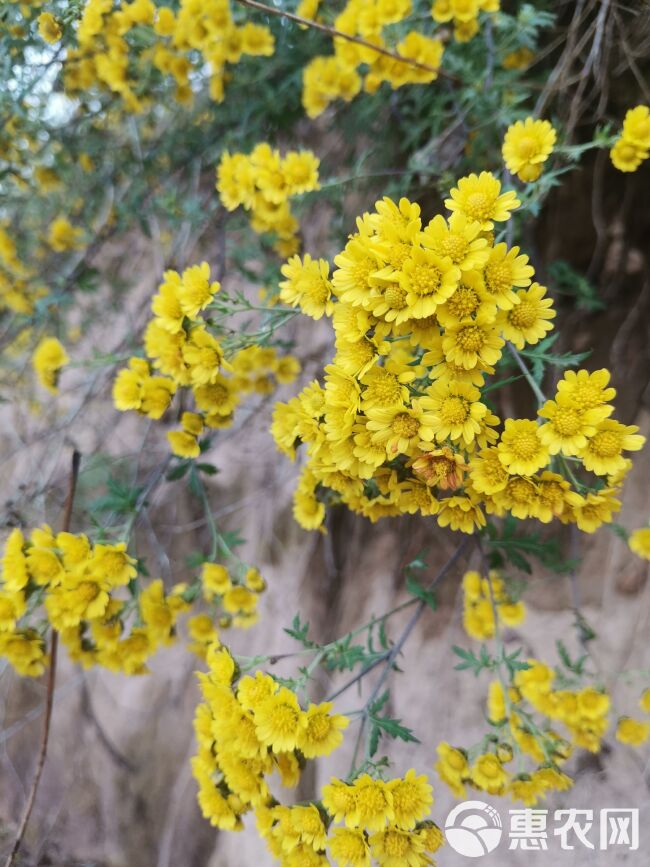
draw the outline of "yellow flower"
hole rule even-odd
[[[199,386],[213,384],[217,381],[221,366],[225,366],[223,350],[218,341],[202,325],[193,328],[187,341],[182,348],[182,358],[189,368],[191,381],[193,385]]]
[[[540,341],[553,327],[550,320],[556,317],[552,299],[546,297],[546,288],[535,282],[528,288],[515,293],[519,301],[512,309],[501,311],[499,321],[502,337],[513,344],[518,349],[523,349],[526,344],[534,345]]]
[[[252,207],[255,188],[255,175],[251,160],[245,155],[240,153],[232,154],[225,150],[217,169],[217,183],[216,187],[222,203],[227,210],[232,211],[241,205],[248,208]]]
[[[577,455],[586,447],[588,438],[595,435],[598,424],[608,415],[608,410],[602,407],[596,407],[586,410],[582,410],[567,403],[560,403],[549,399],[538,412],[539,416],[549,420],[540,426],[539,435],[542,441],[552,455],[559,453],[569,456]]]
[[[507,715],[505,696],[503,688],[499,680],[495,680],[490,683],[488,691],[487,708],[488,719],[494,723],[499,723],[506,719]]]
[[[280,297],[283,302],[294,307],[300,307],[303,313],[316,320],[320,319],[323,315],[332,316],[334,305],[331,299],[332,293],[332,285],[329,279],[329,264],[324,260],[314,260],[306,253],[302,261],[299,256],[292,257],[281,269],[281,273],[286,279],[280,282]]]
[[[479,452],[471,459],[469,472],[473,487],[476,492],[483,494],[492,495],[504,490],[508,482],[508,472],[500,458],[498,448],[492,447]]]
[[[58,391],[58,380],[60,370],[71,360],[59,340],[53,337],[41,339],[34,351],[32,358],[32,364],[41,385],[55,395]]]
[[[627,111],[623,122],[622,135],[623,139],[645,149],[650,149],[650,108],[645,105],[640,105]]]
[[[281,164],[281,168],[287,183],[289,195],[297,195],[319,189],[318,176],[319,160],[312,151],[303,150],[301,151],[291,151],[286,154]]]
[[[55,219],[49,227],[48,238],[48,242],[52,249],[58,252],[63,252],[76,249],[83,245],[81,239],[84,233],[81,229],[73,227],[72,224],[64,217],[62,216]]]
[[[436,215],[430,222],[421,234],[421,241],[423,245],[440,256],[450,258],[453,264],[459,267],[463,271],[481,271],[489,256],[487,240],[480,236],[481,229],[479,224],[470,220],[460,211],[453,212],[447,222],[442,215]]]
[[[373,857],[381,867],[422,867],[426,862],[423,855],[424,843],[417,833],[413,833],[394,827],[389,827],[370,836],[369,841]]]
[[[442,442],[448,438],[470,444],[481,430],[480,421],[487,413],[486,407],[479,402],[480,392],[471,385],[451,382],[447,384],[436,382],[427,389],[426,396],[420,399],[420,404],[425,413],[423,420],[426,429],[422,438],[428,441],[435,437],[438,442]]]
[[[641,696],[639,700],[639,706],[645,713],[650,713],[650,689],[646,689]]]
[[[235,615],[240,613],[247,614],[252,614],[256,610],[258,599],[257,595],[247,588],[241,585],[237,585],[230,588],[224,593],[222,602],[223,610],[230,614]]]
[[[428,422],[420,404],[413,402],[412,406],[398,405],[391,407],[375,407],[367,409],[367,428],[372,434],[372,442],[385,446],[387,456],[391,458],[399,454],[410,454],[420,440],[428,431]]]
[[[500,460],[510,475],[532,475],[549,462],[549,454],[548,449],[542,442],[539,435],[539,428],[536,422],[531,420],[524,420],[506,419],[500,442],[497,448]]]
[[[183,314],[192,319],[196,319],[199,312],[207,306],[221,287],[219,282],[210,283],[210,268],[208,263],[204,262],[199,265],[189,267],[183,272],[180,284],[177,288],[177,298]]]
[[[370,850],[364,832],[359,829],[339,828],[333,828],[329,840],[330,855],[339,867],[370,867],[371,863]]]
[[[306,727],[300,730],[297,745],[298,750],[308,759],[328,755],[339,746],[343,738],[342,731],[346,729],[349,724],[348,717],[331,713],[332,703],[326,702],[318,705],[310,705],[306,712]]]
[[[38,21],[38,28],[39,34],[44,40],[50,44],[54,44],[60,40],[62,35],[62,29],[59,23],[53,15],[47,12],[39,14]]]
[[[486,523],[485,515],[481,509],[478,499],[475,494],[454,496],[439,500],[439,512],[437,516],[438,524],[443,527],[449,526],[451,530],[472,534],[475,529],[484,527]]]
[[[416,824],[426,816],[433,801],[432,790],[425,775],[417,776],[414,769],[410,769],[403,778],[399,778],[389,781],[388,786],[392,794],[395,818],[394,822],[397,827],[406,830],[412,830]]]
[[[465,789],[462,783],[469,778],[469,767],[466,754],[462,751],[445,742],[441,742],[437,747],[437,751],[439,758],[435,765],[435,769],[440,777],[451,789],[455,796],[461,798],[465,797]]]
[[[525,775],[520,775],[511,781],[508,790],[512,800],[522,802],[529,807],[537,804],[539,796],[543,797],[544,787],[539,779]]]
[[[379,831],[385,827],[387,821],[392,823],[395,817],[393,803],[393,797],[388,784],[380,780],[372,779],[368,774],[364,774],[355,780],[353,787],[355,795],[355,807],[353,813],[346,816],[346,823],[353,827],[365,828],[369,831]]]
[[[493,325],[493,321],[489,316],[480,315],[475,319],[462,321],[447,327],[443,339],[443,350],[448,361],[466,369],[474,369],[478,364],[493,365],[500,359],[504,342],[499,336],[498,329]]]
[[[307,717],[300,708],[295,694],[283,686],[277,693],[269,697],[255,709],[255,726],[258,737],[262,743],[268,746],[275,752],[291,751],[296,748],[297,742],[307,724]]]
[[[509,251],[505,243],[500,243],[491,249],[488,261],[485,267],[483,275],[486,290],[488,295],[501,310],[510,310],[524,300],[512,290],[516,287],[524,288],[530,285],[534,270],[528,263],[528,255],[519,255],[519,247],[514,246]]]
[[[471,780],[478,788],[491,794],[500,794],[504,791],[509,779],[508,773],[503,767],[500,761],[495,755],[489,753],[478,756],[470,770],[470,776]]]
[[[531,182],[538,179],[542,170],[542,165],[551,153],[556,141],[556,133],[550,122],[543,120],[537,120],[529,117],[522,121],[518,121],[509,127],[505,135],[502,150],[502,155],[506,166],[510,172],[517,175],[523,182]]]
[[[330,783],[323,786],[321,795],[323,806],[332,817],[334,822],[339,823],[344,821],[347,827],[357,827],[356,815],[357,809],[357,789],[353,786],[341,781],[336,778],[331,778]]]
[[[171,431],[167,433],[167,437],[172,453],[177,456],[186,459],[193,459],[199,456],[201,452],[199,444],[195,436],[185,431]]]
[[[616,499],[611,489],[604,489],[596,493],[588,493],[573,510],[577,527],[585,533],[594,533],[602,524],[611,522],[613,513],[618,512],[621,507],[620,501]]]
[[[640,429],[635,425],[626,426],[612,419],[605,419],[598,424],[594,434],[590,436],[585,447],[579,452],[579,456],[583,462],[585,468],[599,475],[608,475],[615,474],[624,469],[626,460],[622,455],[623,451],[636,451],[643,447],[645,438],[636,432]]]
[[[435,314],[440,325],[447,328],[466,320],[480,318],[486,322],[494,322],[497,312],[497,306],[487,291],[482,275],[474,271],[462,272],[460,284],[446,302],[438,307]],[[490,252],[486,251],[486,262]]]
[[[512,216],[510,212],[521,205],[514,190],[501,194],[501,183],[490,172],[481,172],[481,175],[472,174],[459,180],[458,185],[450,191],[450,198],[445,201],[445,206],[454,213],[459,211],[471,221],[479,224],[482,230],[492,230],[495,222],[507,221]]]
[[[633,746],[639,746],[650,738],[650,723],[638,721],[628,717],[621,717],[618,721],[615,734],[616,738],[619,742]]]
[[[643,161],[647,159],[649,152],[647,147],[642,147],[632,141],[621,138],[615,142],[610,151],[610,159],[615,168],[622,172],[633,172],[637,170]]]
[[[400,287],[406,294],[406,316],[418,319],[425,318],[435,313],[438,305],[444,303],[454,292],[462,275],[460,269],[454,265],[449,257],[442,257],[430,250],[423,248],[413,247],[410,255],[404,262],[398,274]]]
[[[645,527],[635,530],[630,534],[628,543],[631,550],[639,556],[644,559],[650,560],[650,527]]]
[[[608,386],[611,374],[604,368],[591,373],[583,369],[576,371],[568,370],[558,384],[557,389],[556,401],[560,404],[570,406],[578,411],[588,410],[606,405],[608,401],[613,400],[616,394],[616,390]],[[607,415],[611,414],[612,408],[608,407]]]

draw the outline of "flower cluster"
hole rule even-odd
[[[617,169],[623,172],[633,172],[637,170],[643,161],[647,159],[650,153],[650,107],[643,105],[639,105],[634,108],[628,110],[625,116],[621,133],[610,151],[610,157],[613,164]]]
[[[496,13],[500,8],[500,0],[434,0],[431,13],[435,21],[442,23],[454,22],[454,37],[456,41],[462,43],[470,41],[479,31],[479,12]]]
[[[505,625],[515,627],[524,621],[526,614],[524,603],[520,601],[513,601],[509,595],[505,584],[496,571],[490,571],[489,579],[484,579],[477,571],[470,571],[464,574],[462,585],[464,597],[463,626],[470,637],[480,640],[494,638],[496,629],[496,620]],[[497,613],[495,618],[494,607]]]
[[[331,704],[309,705],[305,711],[301,708],[295,693],[261,671],[242,677],[229,651],[217,641],[207,647],[206,658],[210,672],[199,675],[204,702],[197,707],[196,724],[198,754],[193,761],[194,774],[199,784],[199,801],[204,815],[217,827],[231,830],[240,826],[242,815],[252,809],[258,813],[274,804],[267,778],[277,771],[284,786],[297,786],[305,759],[328,755],[341,743],[343,731],[349,722],[345,717],[331,713]]]
[[[324,372],[324,383],[312,382],[294,399],[275,408],[272,433],[279,448],[292,458],[298,445],[305,444],[308,458],[296,490],[294,514],[303,528],[316,529],[322,525],[327,504],[341,502],[372,520],[402,513],[436,515],[439,525],[470,533],[486,524],[485,514],[575,523],[586,532],[593,532],[621,506],[614,495],[631,465],[622,452],[641,448],[643,441],[636,428],[611,420],[613,391],[607,370],[568,372],[558,384],[556,396],[539,408],[539,420],[507,419],[502,423],[483,396],[487,377],[493,375],[508,340],[512,352],[537,343],[549,332],[555,312],[543,286],[532,281],[535,271],[518,248],[494,242],[494,223],[505,222],[519,203],[514,192],[502,192],[500,182],[489,172],[462,178],[446,200],[451,216],[437,215],[423,228],[418,205],[402,198],[398,204],[386,198],[357,220],[357,231],[334,261],[337,267],[330,279],[327,262],[293,258],[283,269],[282,297],[316,317],[331,312],[337,353]],[[592,482],[576,477],[579,467],[599,477]]]
[[[113,385],[113,397],[116,408],[122,411],[136,411],[153,419],[160,419],[169,407],[177,389],[190,389],[194,400],[195,411],[187,411],[181,414],[181,430],[169,432],[168,437],[173,454],[183,458],[196,458],[200,453],[199,438],[205,429],[222,429],[230,426],[241,395],[249,392],[268,393],[276,382],[291,382],[300,367],[292,357],[279,358],[273,347],[248,346],[233,354],[229,362],[225,361],[223,345],[209,331],[201,314],[210,304],[221,287],[218,282],[210,282],[210,267],[206,262],[188,268],[181,274],[172,270],[167,271],[151,305],[153,316],[145,331],[144,346],[149,361],[134,356],[118,374]]]
[[[303,73],[303,105],[308,116],[315,119],[337,98],[349,102],[363,90],[374,94],[384,81],[394,88],[413,83],[428,84],[436,79],[443,53],[442,40],[412,30],[393,47],[396,54],[423,65],[419,67],[380,53],[367,46],[341,38],[334,39],[334,55],[314,57],[305,67]],[[377,47],[388,48],[384,32],[385,28],[406,19],[412,12],[412,0],[348,0],[344,8],[334,20],[333,25],[336,30],[351,36],[359,37]],[[365,78],[361,77],[360,68],[366,69]]]
[[[565,672],[554,670],[541,661],[529,659],[525,667],[515,673],[511,684],[506,687],[499,680],[491,681],[487,703],[487,718],[494,730],[477,749],[467,750],[444,743],[439,744],[436,768],[440,777],[458,798],[466,798],[466,785],[494,795],[509,795],[513,800],[532,805],[543,799],[549,790],[565,790],[572,786],[573,780],[560,769],[576,747],[598,752],[610,724],[609,717],[612,702],[606,692],[591,685],[570,688],[569,678]],[[650,737],[650,723],[625,716],[618,718],[615,735],[621,743],[638,746]],[[536,764],[525,772],[519,762],[519,773],[513,774],[506,767],[516,754],[526,756]],[[650,712],[650,701],[645,693],[639,703],[643,711]],[[568,738],[563,737],[552,727],[559,723],[566,727]],[[483,752],[486,740],[491,746],[491,752]],[[557,689],[554,684],[559,678],[562,683]],[[576,679],[575,673],[568,672],[572,680]]]
[[[14,529],[6,541],[2,559],[2,578],[0,582],[0,652],[22,676],[39,676],[47,663],[44,635],[48,624],[58,631],[72,659],[87,667],[97,664],[126,674],[139,674],[146,671],[146,660],[162,645],[171,643],[178,614],[188,608],[179,586],[166,596],[160,580],[151,581],[136,601],[127,587],[137,576],[135,560],[127,554],[125,544],[92,544],[86,536],[62,532],[54,535],[48,526],[34,529],[27,540],[19,529]],[[130,617],[132,624],[127,635],[124,630]]]
[[[0,312],[7,309],[15,313],[30,315],[34,309],[35,302],[48,294],[48,289],[37,281],[35,272],[27,266],[18,254],[16,243],[4,226],[0,225]]]
[[[65,252],[77,249],[83,246],[83,230],[73,226],[65,216],[59,216],[50,224],[48,235],[48,242],[51,248],[56,252]]]
[[[147,79],[146,73],[151,64],[164,78],[171,77],[175,83],[175,99],[182,104],[189,104],[193,101],[192,77],[208,69],[210,94],[215,101],[222,102],[228,65],[238,64],[244,56],[271,56],[274,51],[274,38],[268,27],[250,22],[238,27],[233,19],[229,0],[182,0],[176,9],[166,6],[157,7],[153,0],[134,0],[113,5],[112,0],[88,0],[77,29],[78,47],[68,51],[65,63],[65,83],[67,92],[75,94],[97,86],[119,96],[129,112],[141,112],[149,99],[140,82]],[[55,31],[48,22],[47,33],[54,36]]]
[[[249,567],[239,561],[236,569],[230,570],[222,563],[206,562],[202,565],[199,581],[202,596],[208,606],[210,614],[199,614],[190,619],[188,626],[189,632],[194,641],[190,649],[205,660],[209,646],[219,641],[219,637],[216,624],[221,628],[228,628],[232,626],[245,629],[254,625],[258,620],[257,606],[260,594],[266,590],[266,584],[258,569]]]
[[[492,742],[493,750],[472,755],[465,749],[442,742],[437,747],[438,758],[435,767],[441,780],[447,784],[456,798],[463,799],[467,798],[466,786],[494,796],[508,796],[514,801],[521,801],[528,805],[534,805],[550,791],[562,791],[572,787],[572,780],[559,767],[568,757],[571,749],[566,742],[551,733],[545,736],[544,742],[549,760],[542,756],[541,762],[533,771],[513,774],[505,767],[513,758],[513,752],[505,734],[503,743],[495,735]],[[521,740],[532,735],[513,724],[512,729]],[[533,740],[533,744],[537,747],[537,742]]]
[[[549,121],[537,120],[529,117],[522,121],[518,121],[510,126],[506,132],[502,148],[502,154],[505,165],[510,172],[517,175],[520,180],[527,183],[535,181],[540,177],[543,164],[551,154],[556,141],[556,133]]]
[[[42,12],[38,18],[38,31],[40,36],[49,44],[54,44],[60,40],[63,32],[60,24],[54,16],[48,12]]]
[[[333,712],[331,703],[310,704],[303,710],[294,691],[263,672],[242,676],[230,652],[217,642],[207,648],[208,673],[199,675],[204,702],[198,706],[195,719],[198,751],[191,764],[199,787],[198,798],[203,815],[216,827],[226,830],[240,830],[244,814],[254,812],[259,832],[266,841],[271,854],[285,867],[328,865],[327,848],[338,867],[370,865],[371,856],[386,867],[405,863],[418,867],[431,863],[426,853],[432,853],[443,844],[443,835],[437,826],[427,818],[433,798],[427,779],[410,770],[403,777],[385,781],[362,774],[349,783],[333,778],[322,790],[320,800],[290,806],[280,803],[271,790],[273,773],[278,775],[281,786],[294,789],[308,760],[328,755],[339,746],[349,719]]]
[[[299,248],[298,223],[291,210],[289,198],[319,189],[318,173],[319,159],[310,150],[290,151],[282,157],[279,151],[266,143],[260,143],[249,154],[224,152],[217,170],[217,189],[222,203],[227,210],[232,211],[241,206],[251,213],[251,226],[257,234],[272,233],[277,237],[275,248],[282,255],[289,255]]]
[[[32,358],[32,364],[40,384],[50,392],[56,394],[58,390],[58,380],[61,369],[69,362],[69,357],[65,349],[57,338],[51,337],[41,338],[35,349]]]

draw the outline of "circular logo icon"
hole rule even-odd
[[[472,858],[480,857],[494,850],[499,844],[502,834],[502,824],[499,814],[495,808],[481,801],[472,800],[463,802],[455,807],[447,817],[445,825],[445,837],[453,849],[462,855]]]

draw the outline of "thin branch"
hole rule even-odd
[[[58,641],[58,632],[52,628],[50,644],[50,656],[43,730],[36,770],[20,824],[12,849],[5,863],[5,867],[11,867],[20,849],[34,805],[47,753],[55,688]],[[70,528],[72,512],[81,458],[81,454],[75,449],[72,454],[72,458],[67,495],[64,508],[62,524],[62,532],[68,532]]]
[[[445,77],[455,82],[462,83],[461,79],[441,69],[429,65],[384,48],[357,36],[352,35],[316,21],[302,17],[284,10],[268,6],[256,0],[235,0],[240,4],[268,14],[275,15],[290,20],[303,26],[321,31],[335,38],[343,39],[362,46],[379,54],[421,70]]]
[[[540,403],[543,404],[546,402],[546,397],[541,389],[533,377],[531,373],[521,357],[519,353],[512,343],[508,342],[507,345],[513,357]]]

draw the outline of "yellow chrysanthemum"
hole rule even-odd
[[[510,310],[521,302],[519,295],[513,291],[515,287],[524,288],[530,285],[534,270],[528,263],[528,256],[519,254],[519,247],[515,246],[508,250],[506,243],[500,243],[491,249],[488,261],[483,272],[484,285],[488,295],[501,310]]]
[[[41,340],[35,349],[32,358],[32,364],[41,385],[54,395],[58,390],[58,380],[60,371],[70,360],[68,354],[59,340],[53,337],[48,337]]]
[[[629,537],[629,548],[640,557],[644,559],[650,560],[650,527],[643,527],[632,532]]]
[[[538,179],[542,170],[542,164],[547,160],[553,149],[557,138],[555,130],[547,120],[537,120],[529,117],[522,121],[518,121],[509,127],[505,135],[502,150],[502,154],[505,164],[509,171],[518,176],[523,182],[531,182]]]
[[[639,746],[650,738],[650,723],[636,720],[628,717],[623,717],[618,720],[615,736],[619,742],[633,746]]]
[[[541,440],[548,448],[551,455],[559,453],[569,456],[577,455],[586,447],[588,438],[594,436],[598,425],[608,414],[608,410],[603,407],[595,407],[591,409],[582,410],[567,403],[560,403],[549,399],[538,412],[539,416],[549,420],[538,429]]]
[[[594,434],[590,436],[585,447],[579,452],[579,456],[584,464],[585,468],[599,475],[608,475],[615,474],[624,469],[626,460],[623,456],[622,451],[636,451],[642,448],[645,442],[645,438],[637,433],[639,429],[636,425],[627,426],[611,419],[605,419],[598,424]]]
[[[286,279],[280,282],[280,297],[283,302],[294,307],[300,307],[303,313],[316,320],[320,319],[324,315],[331,316],[334,308],[331,298],[332,294],[332,285],[329,279],[329,264],[324,260],[314,260],[306,253],[302,261],[299,256],[292,257],[281,269],[281,273]]]
[[[549,459],[549,450],[542,442],[539,435],[539,427],[535,421],[522,419],[523,420],[506,419],[500,442],[497,448],[500,461],[511,475],[532,475],[548,463]]]
[[[39,34],[44,40],[50,44],[54,44],[60,40],[62,35],[62,29],[59,23],[51,13],[43,12],[38,16],[38,30]]]
[[[533,345],[539,342],[553,327],[550,321],[556,316],[556,312],[553,308],[553,302],[551,298],[546,297],[546,288],[535,282],[528,288],[520,290],[515,293],[519,300],[512,309],[501,311],[499,321],[502,337],[506,340],[512,342],[517,349],[523,349],[526,344]]]
[[[482,230],[492,230],[495,222],[508,221],[512,211],[521,205],[514,191],[501,193],[501,182],[489,172],[481,172],[481,175],[472,174],[459,180],[457,187],[452,188],[449,199],[445,200],[445,205],[451,212],[460,212],[471,221],[479,224]]]

